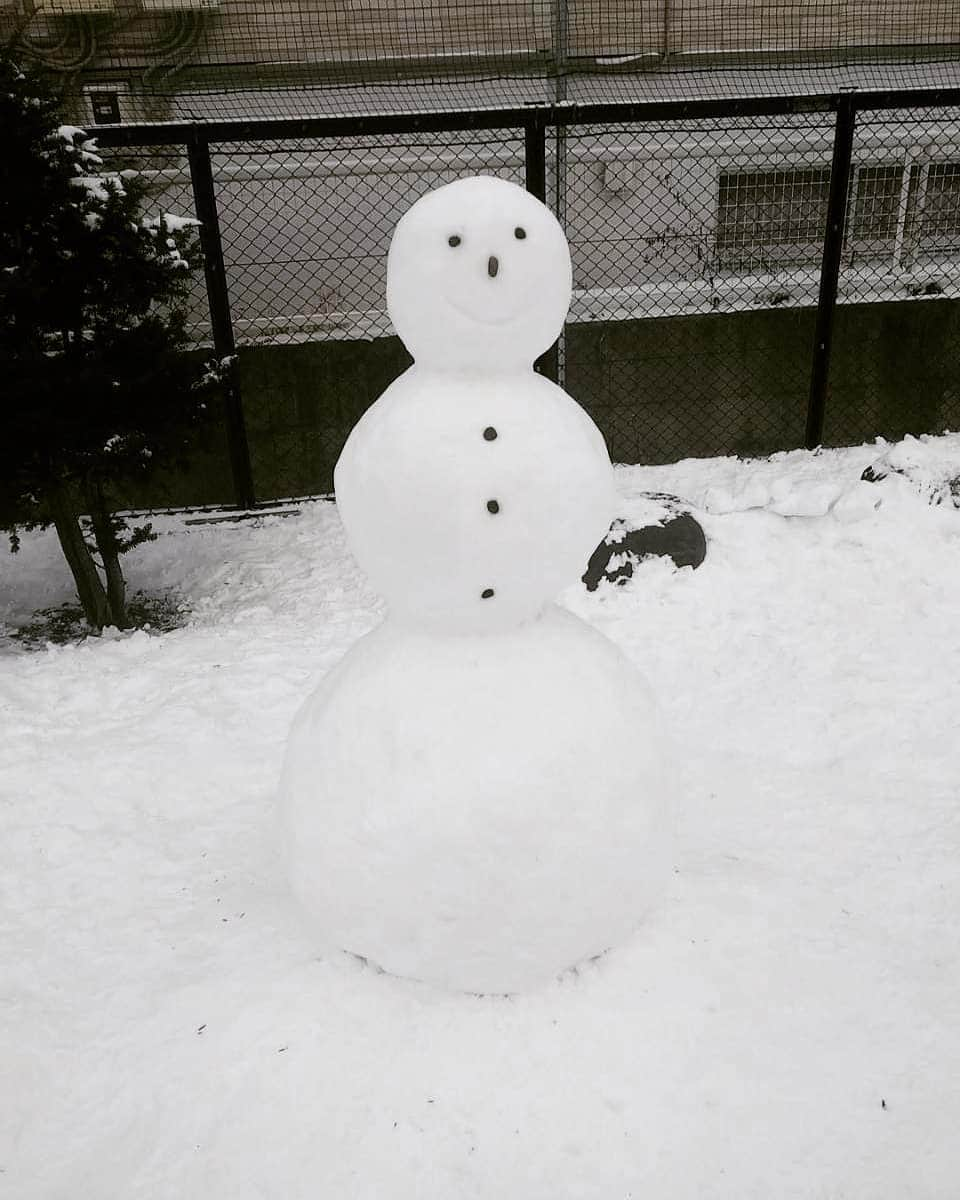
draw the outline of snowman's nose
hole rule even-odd
[[[491,278],[495,278],[497,276],[499,268],[499,263],[497,257],[491,255],[488,259],[487,269],[488,274]]]

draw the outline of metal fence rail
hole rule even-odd
[[[232,364],[225,384],[223,450],[202,453],[192,475],[168,480],[166,500],[179,503],[260,501],[327,491],[343,440],[362,412],[410,360],[390,329],[384,302],[384,262],[393,225],[419,195],[458,176],[488,172],[523,183],[556,210],[568,233],[574,265],[574,299],[563,337],[537,367],[559,381],[595,416],[618,462],[654,462],[692,455],[746,454],[958,427],[960,417],[960,88],[625,104],[565,104],[382,116],[173,124],[103,129],[99,141],[123,165],[147,171],[157,208],[201,219],[206,271],[192,306],[196,338]]]

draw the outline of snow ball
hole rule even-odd
[[[492,386],[484,377],[451,376],[414,367],[394,382],[353,428],[334,471],[336,502],[354,556],[395,617],[412,627],[443,633],[497,633],[533,617],[565,587],[577,582],[617,512],[613,472],[602,436],[583,409],[553,383],[528,368],[505,386]],[[485,429],[496,430],[497,437],[486,440]]]
[[[572,268],[565,236],[557,220],[541,202],[518,185],[492,177],[468,177],[432,191],[412,206],[397,225],[389,250],[387,272],[387,306],[396,331],[419,365],[448,370],[473,369],[496,373],[527,367],[552,345],[561,332],[572,294]]]
[[[662,893],[670,869],[669,806],[658,719],[651,693],[636,669],[611,642],[567,611],[551,607],[540,619],[500,637],[438,637],[410,633],[388,621],[356,644],[299,713],[288,743],[281,791],[280,824],[286,862],[315,949],[350,951],[394,973],[460,991],[504,994],[538,988],[572,965],[625,942]]]

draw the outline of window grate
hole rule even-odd
[[[893,163],[870,163],[854,165],[848,201],[844,262],[845,270],[862,263],[898,269],[911,265],[914,255],[941,255],[960,250],[960,162],[918,162],[906,156]],[[721,172],[718,181],[716,260],[720,272],[733,275],[768,273],[784,267],[816,266],[820,262],[829,191],[830,171],[825,168]]]
[[[717,233],[717,254],[720,271],[732,273],[754,273],[786,265],[803,265],[819,260],[829,190],[830,171],[826,168],[734,173],[720,173]]]

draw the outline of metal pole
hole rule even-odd
[[[568,68],[569,50],[569,23],[568,0],[553,0],[553,49],[555,82],[554,99],[558,105],[566,101],[567,95],[566,73]]]
[[[539,114],[528,119],[525,125],[525,188],[542,202],[546,203],[546,123],[543,116]]]
[[[822,260],[809,398],[805,435],[805,447],[812,450],[822,442],[839,274],[842,258],[856,116],[853,97],[845,95],[838,99],[825,235]]]
[[[525,186],[528,191],[543,203],[547,203],[546,138],[546,123],[541,113],[528,118],[525,124]],[[556,343],[536,361],[535,370],[557,383],[559,370],[557,345]]]
[[[256,502],[250,458],[236,365],[236,355],[215,190],[208,142],[197,135],[189,141],[187,148],[197,219],[201,222],[200,235],[215,352],[223,367],[222,381],[229,451],[236,503],[239,508],[253,508]]]
[[[554,102],[558,109],[566,103],[568,94],[567,79],[569,56],[569,17],[568,0],[554,0]],[[554,213],[561,225],[565,225],[566,193],[566,150],[567,126],[562,120],[554,124]],[[558,340],[541,362],[541,371],[561,387],[565,387],[565,324]]]
[[[567,139],[568,133],[566,125],[561,123],[554,128],[554,214],[562,226],[566,228],[567,190],[568,179],[567,166]],[[563,389],[566,385],[566,322],[557,342],[550,352],[553,357],[550,361],[549,377]]]
[[[663,0],[662,44],[661,61],[661,65],[666,65],[670,59],[672,51],[672,23],[671,0]]]

